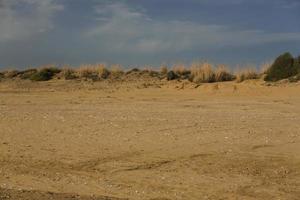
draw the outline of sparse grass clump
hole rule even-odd
[[[230,81],[234,80],[235,76],[231,73],[229,71],[224,65],[219,65],[215,71],[215,81],[217,82]]]
[[[140,70],[137,70],[137,68],[133,68],[135,69],[129,71],[127,74],[131,74],[131,73],[140,75],[144,76],[147,75],[153,77],[157,77],[159,76],[159,72],[154,70],[153,68],[149,66],[145,66],[144,69]]]
[[[285,53],[281,55],[280,55],[271,66],[267,72],[267,74],[265,78],[265,81],[276,81],[288,78],[294,76],[296,76],[299,72],[300,74],[300,63],[299,58],[293,58],[293,56],[289,53]]]
[[[148,76],[155,77],[159,77],[160,73],[161,72],[159,72],[152,67],[150,66],[145,66],[145,69],[141,71],[141,74],[150,75]]]
[[[162,65],[160,68],[160,74],[164,76],[168,73],[168,67],[166,65]]]
[[[183,78],[186,78],[190,75],[191,71],[187,69],[185,65],[183,64],[177,64],[173,66],[173,72],[177,74],[179,76]]]
[[[196,63],[192,64],[191,69],[191,76],[190,80],[196,83],[208,83],[215,82],[215,73],[213,69],[212,65],[206,62],[204,63]]]
[[[242,82],[246,80],[257,79],[259,78],[259,75],[255,69],[256,68],[247,68],[242,70],[241,70],[237,72],[236,76],[236,80],[238,83]]]
[[[109,77],[110,73],[110,72],[107,68],[103,67],[104,68],[99,67],[101,68],[98,68],[98,76],[103,79],[107,79]]]
[[[69,68],[65,67],[67,68],[63,68],[61,72],[61,76],[66,80],[70,80],[78,78],[77,73],[76,75],[76,70]]]
[[[80,78],[90,79],[94,81],[99,80],[100,78],[104,79],[109,78],[107,77],[111,74],[104,64],[99,64],[97,65],[86,65],[82,66],[78,69],[78,73]]]
[[[110,68],[110,74],[114,77],[119,77],[123,75],[124,73],[124,72],[121,65],[112,65]]]
[[[269,61],[267,62],[263,62],[265,63],[261,64],[260,69],[260,73],[263,74],[268,74],[269,70],[272,65],[273,62]]]
[[[87,78],[85,79],[97,77],[98,79],[98,76],[95,70],[91,67],[84,65],[86,66],[80,66],[80,67],[77,71],[80,78]]]
[[[35,81],[47,81],[51,79],[57,74],[61,72],[61,69],[59,69],[55,67],[50,67],[48,68],[43,68],[38,70],[30,76],[30,80]]]

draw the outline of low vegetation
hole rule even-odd
[[[236,81],[238,82],[242,82],[246,80],[257,79],[259,78],[259,75],[255,68],[245,68],[245,69],[238,71],[238,73],[236,75]]]
[[[168,67],[166,65],[162,65],[160,69],[160,73],[163,75],[167,75],[168,71]]]
[[[193,63],[189,66],[180,63],[174,65],[169,69],[167,65],[163,65],[158,69],[154,69],[150,67],[145,67],[144,69],[138,68],[134,68],[125,71],[120,65],[113,65],[108,68],[105,64],[89,65],[83,65],[77,68],[73,68],[69,66],[61,68],[54,66],[46,66],[38,69],[32,68],[20,71],[16,70],[8,70],[0,72],[0,79],[13,79],[17,78],[24,79],[28,79],[34,81],[47,81],[55,78],[69,80],[75,79],[86,80],[99,81],[107,79],[121,79],[128,77],[126,76],[135,77],[147,76],[160,79],[165,79],[169,81],[176,80],[188,80],[197,84],[230,81],[242,82],[251,79],[257,79],[263,76],[265,81],[276,81],[284,79],[287,79],[292,82],[300,81],[300,56],[295,58],[289,53],[284,53],[277,58],[274,63],[268,62],[262,64],[260,72],[255,66],[249,67],[250,66],[239,67],[243,70],[237,70],[235,73],[231,71],[224,65],[219,65],[215,66],[207,62],[197,62]]]
[[[4,78],[12,79],[13,78],[17,77],[19,73],[19,71],[15,70],[8,70],[3,72]]]
[[[43,68],[38,70],[34,73],[31,75],[29,79],[33,81],[47,81],[53,78],[53,76],[61,72],[61,70],[57,68],[53,67],[48,67],[50,68]]]
[[[213,69],[211,64],[207,63],[193,63],[191,69],[191,75],[190,80],[196,83],[208,83],[215,82],[215,73]]]
[[[171,71],[173,70],[169,71],[166,75],[168,81],[178,79],[179,76],[173,71]]]
[[[20,71],[18,74],[18,76],[22,79],[30,79],[33,75],[37,73],[39,71],[36,69],[26,69],[28,70]]]
[[[227,69],[225,65],[220,65],[216,68],[215,73],[215,78],[216,82],[230,81],[234,80],[236,76],[234,75]]]
[[[99,65],[92,66],[94,65],[88,65],[82,66],[78,69],[78,73],[80,78],[89,79],[96,81],[96,80],[105,79],[110,75],[110,71],[108,70],[104,64],[99,64]]]
[[[113,78],[117,78],[121,77],[124,73],[124,72],[121,65],[112,65],[109,71],[110,72],[110,76]]]
[[[69,80],[76,79],[78,78],[78,76],[75,70],[71,68],[66,67],[62,69],[61,74],[61,78],[62,76],[65,80]]]
[[[267,72],[266,74],[267,74],[265,78],[266,81],[276,81],[293,77],[300,73],[300,61],[299,57],[297,58],[293,58],[293,56],[289,53],[285,53],[281,55],[280,55],[271,66]]]
[[[289,81],[292,82],[296,82],[300,81],[300,73],[298,73],[298,74],[289,78]]]

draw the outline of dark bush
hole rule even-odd
[[[167,74],[167,80],[173,80],[178,78],[178,75],[173,71],[169,71]]]
[[[265,78],[266,81],[276,81],[294,76],[298,74],[299,70],[299,66],[296,61],[290,53],[286,53],[284,54],[279,56],[271,66],[267,73],[266,77]]]
[[[47,81],[53,78],[53,76],[61,72],[61,70],[57,68],[51,67],[53,68],[45,68],[40,70],[33,74],[30,78],[32,81]]]

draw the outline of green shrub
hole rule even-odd
[[[47,81],[53,78],[53,76],[61,72],[61,70],[57,68],[52,67],[50,68],[44,68],[40,70],[33,74],[30,78],[32,81]]]
[[[19,72],[19,77],[22,79],[30,79],[33,74],[37,73],[37,69],[29,69]]]
[[[297,60],[297,63],[296,61],[290,53],[285,53],[281,55],[280,55],[271,66],[269,70],[268,69],[267,74],[265,78],[266,81],[276,81],[294,76],[298,74],[300,67]]]

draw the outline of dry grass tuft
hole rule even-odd
[[[96,65],[84,65],[80,66],[80,67],[77,71],[80,78],[90,79],[95,80],[99,80],[100,78],[104,79],[108,78],[108,77],[110,74],[109,69],[108,71],[105,64],[98,64]]]
[[[110,76],[110,71],[107,69],[105,64],[99,64],[95,66],[96,72],[97,70],[98,77],[105,79],[108,78],[109,74]]]
[[[265,74],[267,74],[270,68],[274,61],[269,61],[262,63],[260,67],[260,73]]]
[[[77,71],[78,74],[80,78],[89,78],[93,76],[97,76],[97,70],[93,67],[90,65],[81,65]]]
[[[246,68],[237,72],[236,77],[236,81],[240,83],[241,82],[246,81],[244,80],[257,79],[259,78],[259,75],[257,71],[254,67],[249,67],[247,68]]]
[[[177,75],[182,76],[189,74],[190,72],[184,64],[176,64],[172,67],[173,69],[171,70],[177,74]]]
[[[160,70],[160,74],[165,75],[168,73],[168,67],[165,65],[161,65]]]
[[[115,64],[116,65],[111,65],[110,70],[111,75],[115,76],[119,76],[124,74],[124,71],[121,65]]]
[[[148,75],[152,77],[157,77],[159,76],[159,72],[152,67],[148,65],[145,65],[143,69],[143,71],[142,69],[139,73],[139,75]]]
[[[233,76],[226,67],[225,65],[219,65],[215,71],[215,80],[216,82],[231,81],[234,79],[234,74]]]
[[[65,67],[67,66],[63,67],[63,68],[60,75],[66,80],[70,80],[78,78],[78,76],[75,69],[73,69],[69,67]]]
[[[212,65],[206,62],[202,63],[193,63],[191,66],[191,80],[196,83],[206,83],[215,82],[215,74]]]

